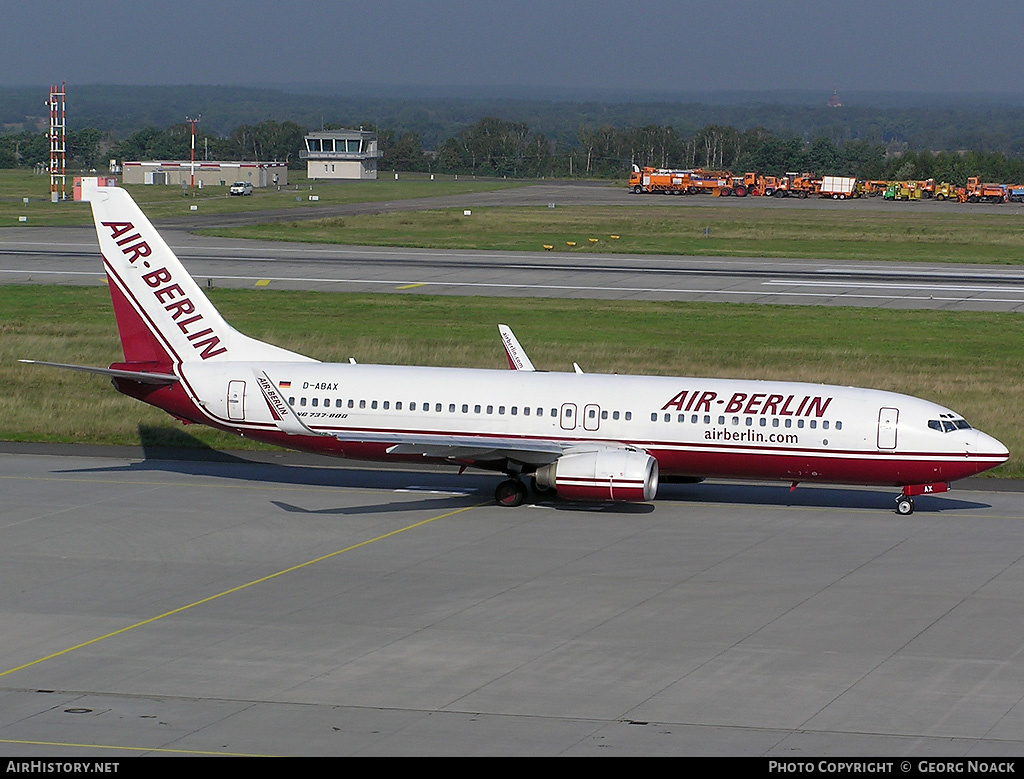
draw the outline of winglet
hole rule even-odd
[[[499,324],[498,326],[502,341],[505,350],[510,369],[514,370],[535,371],[535,368],[511,330],[507,325]]]

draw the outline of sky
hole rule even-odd
[[[205,84],[281,87],[296,84],[349,84],[389,87],[465,87],[579,90],[589,93],[799,90],[897,92],[1024,93],[1024,3],[1019,0],[660,0],[626,2],[605,0],[518,0],[514,2],[414,0],[272,2],[268,0],[213,0],[171,3],[154,0],[35,0],[5,4],[0,25],[0,85],[99,84],[160,85]]]

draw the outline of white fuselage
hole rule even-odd
[[[1006,449],[997,440],[967,426],[960,416],[937,404],[897,393],[807,383],[368,365],[288,362],[259,364],[307,427],[341,442],[346,455],[377,457],[381,447],[359,445],[367,434],[395,433],[425,436],[467,436],[555,440],[564,444],[601,442],[636,446],[656,457],[663,475],[741,477],[888,484],[948,481],[985,470],[1007,459]],[[182,364],[183,385],[211,423],[243,434],[301,448],[319,449],[316,441],[283,440],[267,403],[255,386],[251,363]]]

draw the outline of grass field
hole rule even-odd
[[[508,181],[477,181],[449,176],[437,176],[432,181],[427,174],[402,174],[397,181],[393,177],[370,181],[325,182],[308,180],[303,171],[289,171],[289,184],[281,190],[256,189],[252,196],[232,197],[227,194],[231,181],[224,186],[210,186],[186,192],[176,186],[130,185],[125,187],[151,219],[188,216],[194,204],[201,214],[233,213],[295,208],[312,211],[333,204],[398,200],[486,191],[521,186],[524,182]],[[50,202],[49,177],[22,170],[2,170],[0,174],[0,226],[50,226],[91,224],[91,216],[88,204],[71,200],[54,203]],[[73,176],[69,175],[66,182],[68,199],[72,197]],[[318,201],[310,201],[309,195],[317,195]],[[24,215],[28,222],[18,221]]]
[[[474,208],[469,218],[459,209],[278,221],[247,227],[202,231],[217,236],[344,244],[439,248],[540,251],[545,245],[558,252],[599,252],[891,261],[1024,264],[1024,216],[1017,205],[979,207],[970,213],[915,210],[914,204],[898,203],[885,210],[865,210],[852,201],[847,209],[808,209],[795,202],[786,208],[734,208],[687,204],[670,207],[641,199],[636,205],[595,207],[560,207]],[[152,220],[188,215],[193,204],[202,215],[297,208],[307,213],[334,204],[397,200],[487,191],[530,184],[522,181],[477,181],[412,174],[361,182],[309,182],[302,172],[291,171],[289,187],[282,191],[257,190],[253,197],[228,197],[227,187],[208,187],[184,197],[180,187],[135,185],[126,187]],[[90,224],[88,204],[71,202],[49,203],[49,178],[26,171],[0,171],[0,226]]]
[[[917,213],[895,205],[893,211],[857,210],[852,203],[850,211],[806,209],[731,208],[708,206],[664,207],[645,206],[477,208],[467,217],[459,210],[393,213],[277,223],[204,232],[227,237],[365,245],[441,248],[539,251],[546,245],[559,252],[601,252],[694,255],[1011,264],[1024,264],[1024,217],[1017,211],[964,213]]]
[[[1016,398],[1016,388],[1024,384],[1024,320],[1017,314],[691,303],[617,302],[574,300],[469,298],[213,289],[210,296],[228,320],[248,334],[323,360],[445,365],[506,368],[496,326],[500,321],[511,325],[538,368],[569,371],[574,360],[587,371],[796,380],[875,387],[933,399],[963,413],[971,423],[1002,440],[1013,453],[1024,450],[1024,410]],[[122,358],[106,288],[90,287],[2,286],[0,299],[0,440],[138,444],[143,433],[148,443],[213,446],[228,449],[260,446],[195,425],[185,428],[161,412],[118,394],[100,377],[17,363],[19,357],[104,366]],[[1024,477],[1024,467],[1015,458],[995,472],[997,476]]]

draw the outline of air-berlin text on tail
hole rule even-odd
[[[158,303],[171,315],[171,319],[204,360],[226,352],[227,348],[221,345],[221,338],[214,333],[213,328],[205,326],[203,314],[196,311],[196,307],[179,285],[173,281],[171,272],[162,267],[143,274],[141,279],[151,288]],[[152,256],[152,249],[131,222],[102,222],[111,232],[111,237],[134,268],[136,261]],[[143,260],[143,267],[150,268],[149,261]]]
[[[708,412],[717,411],[753,415],[823,417],[833,398],[827,397],[789,394],[749,393],[735,392],[728,399],[721,397],[714,391],[693,391],[685,390],[676,394],[662,407],[662,411],[672,409],[679,411]]]

